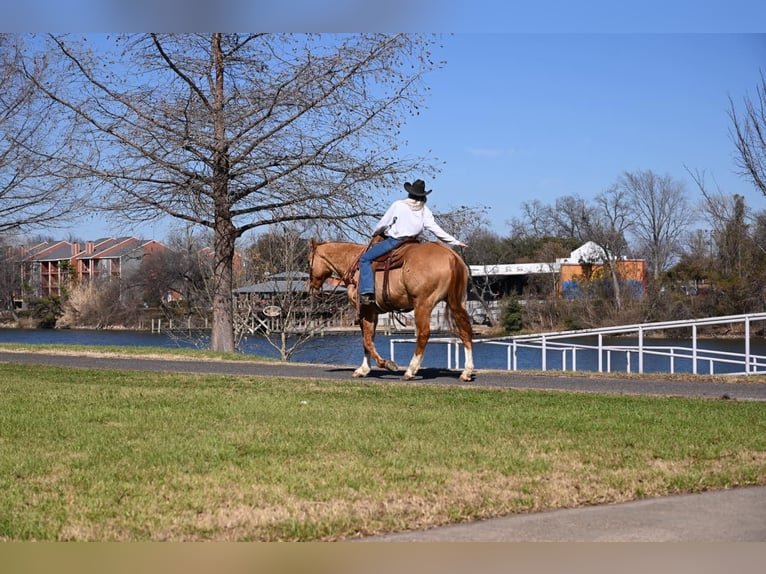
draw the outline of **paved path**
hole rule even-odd
[[[364,539],[370,541],[658,541],[723,542],[766,541],[766,487],[748,487],[706,493],[656,498],[626,503],[518,515],[466,524],[460,524],[423,531],[398,533]],[[766,400],[766,383],[734,383],[625,377],[594,378],[547,374],[535,375],[493,371],[479,371],[472,385],[505,388],[692,397],[733,400]],[[264,362],[206,361],[97,357],[63,354],[0,352],[0,362],[51,365],[84,368],[210,373],[239,376],[270,376],[344,380],[351,380],[354,367],[343,366],[272,363]],[[460,385],[455,371],[424,368],[414,382],[449,385]],[[371,384],[378,382],[399,382],[401,374],[375,370],[368,378]]]
[[[422,531],[396,533],[366,538],[362,541],[419,542],[650,542],[766,542],[766,487],[748,487],[702,493],[654,498],[625,503],[517,515],[464,524],[453,525]]]

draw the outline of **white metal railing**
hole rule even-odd
[[[460,350],[462,343],[459,338],[451,337],[437,337],[429,339],[428,344],[441,344],[446,345],[446,357],[447,369],[460,369]],[[389,344],[390,348],[390,354],[391,360],[395,362],[395,348],[396,344],[405,343],[411,344],[416,342],[416,338],[396,338],[390,340]]]
[[[475,340],[474,345],[497,345],[506,347],[506,370],[519,370],[519,352],[524,349],[531,350],[539,359],[540,370],[577,371],[579,357],[595,354],[595,369],[580,369],[602,372],[616,372],[615,364],[624,365],[624,372],[644,373],[646,360],[657,359],[668,367],[655,368],[652,372],[676,373],[678,365],[687,362],[691,368],[687,372],[694,374],[718,374],[717,367],[729,369],[723,375],[766,373],[766,356],[751,352],[751,325],[755,322],[766,322],[766,313],[756,313],[680,321],[672,321],[534,334]],[[698,327],[721,324],[743,324],[744,352],[722,351],[706,346],[706,341],[698,338]],[[646,345],[646,334],[669,329],[689,329],[689,346]],[[430,338],[429,344],[443,344],[447,346],[447,369],[459,368],[461,340],[453,337]],[[635,344],[606,344],[604,336],[620,337],[632,336],[637,339]],[[400,338],[390,340],[390,353],[393,361],[397,344],[415,342],[415,338]],[[549,368],[549,360],[558,357],[561,368]],[[595,344],[582,340],[596,338]]]

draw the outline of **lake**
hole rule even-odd
[[[44,344],[138,346],[172,348],[206,348],[209,340],[205,334],[194,337],[180,337],[143,331],[98,330],[0,329],[0,343],[21,343]],[[356,333],[339,333],[314,338],[298,349],[290,361],[297,362],[358,366],[363,358],[361,335]],[[474,362],[477,369],[507,369],[507,352],[505,346],[477,342],[474,347]],[[263,337],[249,337],[241,346],[242,353],[278,359],[281,353]],[[433,342],[428,345],[423,362],[424,368],[445,368],[447,364],[447,346]],[[705,340],[704,346],[720,352],[744,353],[744,343],[742,339]],[[539,350],[520,349],[518,353],[518,369],[539,370],[541,366]],[[595,371],[598,367],[596,351],[577,351],[577,371]],[[412,338],[411,334],[386,335],[379,332],[376,336],[377,349],[385,358],[390,357],[390,340]],[[646,355],[644,361],[644,372],[669,372],[668,358]],[[406,367],[414,350],[414,343],[396,343],[395,358],[400,367]],[[670,345],[678,347],[690,347],[690,340],[651,339],[645,342],[645,347]],[[561,370],[562,352],[549,352],[547,362],[548,370]],[[625,372],[627,367],[624,355],[615,354],[611,362],[612,372]],[[751,354],[766,355],[766,341],[753,338],[751,342]],[[691,372],[691,360],[675,359],[675,373]],[[605,344],[630,344],[631,338],[605,340]],[[734,368],[727,369],[716,367],[716,373],[732,372]],[[698,373],[707,372],[707,367],[698,365]],[[567,358],[567,368],[571,370],[571,358]],[[634,365],[631,370],[637,372]]]

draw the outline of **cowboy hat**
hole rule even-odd
[[[430,194],[432,190],[425,191],[425,182],[421,179],[417,179],[413,183],[405,182],[404,185],[405,190],[411,195],[415,197],[425,197]]]

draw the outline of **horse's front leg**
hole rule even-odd
[[[370,373],[370,359],[374,360],[379,367],[391,370],[398,370],[397,365],[392,361],[386,360],[381,357],[377,351],[374,344],[374,338],[377,326],[378,318],[378,313],[373,309],[369,309],[365,307],[360,313],[359,319],[363,342],[364,350],[364,356],[362,364],[353,373],[354,377],[363,377]]]
[[[416,306],[415,311],[416,347],[408,367],[403,377],[404,380],[409,380],[415,377],[421,365],[426,345],[430,336],[430,326],[431,306]]]

